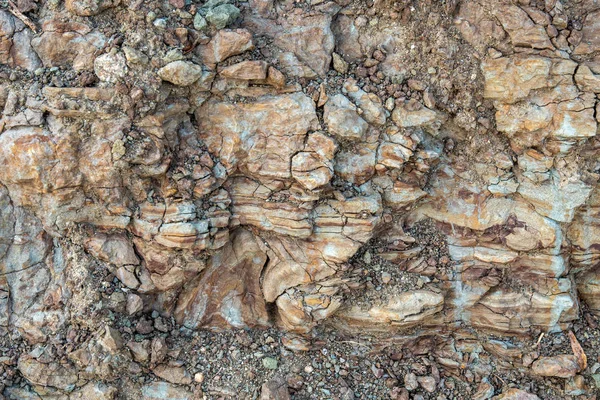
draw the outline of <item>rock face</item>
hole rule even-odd
[[[65,66],[78,71],[83,70],[89,70],[93,69],[96,53],[100,51],[105,44],[107,39],[99,32],[94,30],[89,26],[83,23],[71,22],[63,22],[56,20],[47,20],[42,25],[42,33],[41,35],[31,39],[31,45],[41,60],[44,67],[58,67]]]
[[[342,139],[351,139],[358,140],[362,139],[369,125],[357,114],[357,107],[344,96],[340,94],[329,99],[325,106],[324,119],[330,132]]]
[[[40,58],[32,46],[33,32],[18,19],[8,12],[3,10],[0,14],[0,63],[9,65],[12,68],[21,67],[33,72],[42,65]]]
[[[517,336],[525,341],[569,330],[589,315],[600,316],[600,174],[598,133],[600,118],[600,11],[594,1],[450,1],[414,6],[404,2],[213,0],[203,2],[98,0],[47,2],[22,0],[0,12],[0,327],[29,348],[0,359],[0,377],[10,367],[24,380],[10,380],[11,393],[24,393],[26,384],[43,398],[114,398],[117,389],[109,384],[128,371],[152,374],[154,380],[136,381],[134,399],[199,398],[191,374],[168,346],[201,329],[277,328],[291,335],[290,347],[309,348],[303,341],[324,325],[344,335],[410,336],[417,342],[432,332],[459,341],[464,331],[477,332],[491,354],[511,352],[486,336]],[[574,386],[585,369],[580,355],[538,355],[502,363],[536,376],[564,378]],[[428,363],[432,376],[409,376],[410,390],[436,391],[443,384]],[[290,398],[286,383],[275,376],[264,384],[260,398]],[[479,352],[464,347],[460,361],[440,356],[448,366],[479,360]],[[537,398],[514,388],[494,398]],[[481,383],[482,398],[495,395],[491,383]],[[223,387],[210,387],[211,396],[233,396]],[[373,363],[378,380],[385,373]],[[70,331],[85,330],[88,340]]]
[[[231,242],[213,256],[199,280],[188,283],[180,296],[175,312],[178,322],[189,328],[197,328],[201,326],[233,327],[242,328],[268,325],[269,321],[265,303],[261,296],[260,283],[260,276],[267,259],[266,254],[262,252],[256,240],[251,233],[241,228],[231,236]]]
[[[195,113],[201,124],[201,135],[209,150],[217,156],[228,174],[232,174],[238,170],[260,181],[283,180],[291,178],[291,159],[294,154],[302,150],[306,136],[309,130],[318,128],[314,105],[310,99],[301,93],[274,97],[267,97],[257,101],[236,105],[226,102],[209,101]]]

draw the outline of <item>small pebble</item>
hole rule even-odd
[[[264,359],[263,357],[262,363],[265,368],[273,370],[276,370],[278,366],[278,362],[275,358],[269,357],[265,357]]]

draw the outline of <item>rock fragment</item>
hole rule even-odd
[[[118,393],[118,389],[114,386],[110,386],[102,382],[89,382],[84,386],[70,395],[69,399],[78,400],[78,399],[85,400],[113,400],[117,398]]]
[[[368,122],[375,125],[384,125],[386,122],[388,114],[384,108],[381,99],[373,93],[367,93],[356,85],[356,82],[352,80],[348,80],[344,85],[344,89],[346,90],[348,96],[362,111],[361,117],[365,119]]]
[[[368,124],[358,115],[356,106],[341,93],[329,98],[329,100],[325,105],[324,119],[329,131],[340,138],[354,140],[362,139],[368,128]]]
[[[261,389],[260,400],[287,400],[291,398],[288,391],[287,382],[283,379],[279,379],[275,378],[263,384]]]
[[[336,156],[334,169],[339,176],[349,182],[357,185],[361,185],[371,179],[375,172],[376,152],[368,147],[363,147],[355,151],[339,151]]]
[[[111,327],[106,326],[104,335],[99,339],[99,343],[109,352],[114,353],[118,352],[123,346],[123,340],[119,331]]]
[[[317,128],[317,119],[313,102],[301,92],[278,96],[267,96],[257,100],[235,105],[229,102],[209,101],[196,111],[196,117],[201,125],[201,135],[212,154],[218,154],[227,171],[233,171],[237,168],[247,171],[247,175],[260,181],[276,179],[289,179],[291,175],[291,157],[303,149],[305,137],[309,130]],[[247,152],[239,153],[237,146],[248,148]],[[226,145],[222,145],[224,137]]]
[[[205,17],[207,21],[217,29],[222,29],[224,28],[236,20],[240,15],[240,10],[232,4],[225,3],[209,9]]]
[[[263,61],[244,61],[227,67],[220,72],[220,75],[226,78],[238,79],[245,80],[263,80],[267,78],[268,64]]]
[[[295,13],[290,15],[281,21],[281,25],[274,29],[268,29],[265,33],[272,37],[274,42],[277,46],[294,54],[297,59],[315,73],[320,76],[324,76],[330,68],[335,41],[331,28],[331,24],[332,16],[327,13],[315,13],[311,15],[304,15]]]
[[[338,54],[334,52],[335,53],[332,53],[333,64],[333,68],[338,72],[341,74],[346,74],[348,71],[349,66],[347,62]]]
[[[161,68],[158,72],[159,78],[179,86],[190,86],[202,76],[203,71],[201,66],[188,61],[174,61]]]
[[[263,357],[262,363],[265,368],[273,370],[276,370],[278,366],[278,362],[275,358],[269,357],[265,357],[264,359]]]
[[[292,159],[292,176],[297,180],[305,187],[309,190],[313,190],[323,186],[329,182],[333,175],[333,167],[324,163],[319,156],[311,152],[299,152]]]
[[[225,29],[218,31],[208,44],[199,48],[200,54],[206,64],[211,65],[221,62],[232,56],[243,53],[254,48],[252,35],[248,30],[242,29],[229,30]]]
[[[176,384],[188,385],[192,383],[192,379],[185,369],[182,367],[177,367],[164,364],[160,364],[153,368],[152,371],[155,375],[164,380],[171,383]]]
[[[243,328],[269,325],[269,320],[264,299],[253,294],[260,293],[259,281],[263,267],[266,262],[266,256],[259,248],[255,237],[248,231],[240,228],[232,237],[232,241],[212,257],[204,274],[187,285],[184,292],[180,296],[175,311],[175,316],[178,322],[190,328],[197,328],[203,326],[215,326]]]
[[[588,66],[584,65],[580,65],[577,70],[575,76],[575,80],[577,84],[580,89],[587,92],[600,93],[600,74],[594,74]]]
[[[144,363],[149,361],[150,357],[150,343],[147,339],[140,342],[131,341],[127,343],[127,346],[131,352],[134,360],[138,362]]]
[[[492,398],[492,400],[541,400],[538,396],[516,388],[511,388],[499,395]]]
[[[572,355],[560,355],[556,356],[542,357],[532,364],[532,372],[537,375],[542,376],[566,378],[574,377],[580,370],[580,366],[577,357]]]
[[[418,387],[418,383],[417,376],[413,373],[412,372],[407,374],[404,377],[404,383],[407,390],[412,391],[416,390]]]
[[[195,14],[193,22],[194,28],[195,29],[202,32],[203,31],[208,28],[208,24],[206,20],[202,14],[198,12],[198,13]]]
[[[494,387],[489,383],[485,381],[482,381],[478,386],[476,391],[473,396],[473,400],[486,400],[491,398],[494,394]]]
[[[505,30],[509,33],[512,42],[514,46],[531,47],[537,49],[552,49],[553,47],[543,26],[535,24],[529,17],[526,12],[516,5],[508,5],[499,9],[497,14],[496,14]]]
[[[115,83],[126,76],[128,70],[125,57],[122,53],[119,52],[115,53],[107,53],[97,57],[94,63],[94,71],[95,73],[101,81],[105,81],[111,83]]]
[[[420,377],[417,377],[417,380],[422,388],[427,392],[431,393],[435,392],[436,388],[436,383],[434,378],[430,376],[424,376]]]
[[[392,119],[398,126],[403,128],[410,127],[425,126],[430,125],[435,126],[435,123],[440,121],[440,116],[436,111],[423,107],[417,110],[411,110],[403,106],[397,106],[392,113]]]
[[[127,296],[127,301],[126,308],[127,312],[129,315],[133,315],[143,310],[143,302],[140,296],[137,295],[133,293],[129,293]]]
[[[64,365],[57,362],[43,363],[26,355],[22,355],[18,361],[18,369],[25,379],[34,385],[39,385],[43,387],[50,387],[68,391],[73,389],[79,380],[77,369],[71,365]]]

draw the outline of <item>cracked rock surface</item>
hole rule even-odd
[[[17,0],[0,3],[0,399],[381,399],[592,399],[600,389],[600,135],[600,4],[593,0],[443,0],[239,0],[59,1]]]

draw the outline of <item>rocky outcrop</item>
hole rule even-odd
[[[31,45],[41,60],[44,67],[59,67],[63,66],[71,68],[75,70],[89,70],[93,69],[94,60],[105,44],[107,39],[100,32],[92,30],[92,28],[86,24],[74,22],[64,22],[56,20],[48,20],[43,23],[41,35],[31,39]]]
[[[490,353],[511,353],[486,335],[515,336],[528,340],[571,329],[588,312],[600,316],[600,206],[597,138],[600,107],[600,16],[597,6],[556,1],[485,2],[469,0],[410,6],[406,2],[290,1],[207,1],[200,5],[178,0],[142,1],[10,2],[0,13],[0,328],[23,339],[29,350],[7,360],[37,394],[51,398],[114,398],[116,389],[111,385],[124,370],[143,371],[160,380],[134,383],[137,398],[196,398],[191,375],[175,353],[171,340],[201,329],[276,328],[290,333],[289,348],[308,348],[307,337],[325,325],[344,335],[369,334],[381,337],[409,334],[417,341],[428,332],[443,332],[444,341],[460,329],[475,331]],[[585,368],[579,355],[537,355],[506,364],[534,375],[576,380]],[[407,377],[408,386],[432,392],[441,384],[438,377]],[[450,369],[479,359],[467,350],[457,358],[437,356]],[[262,397],[290,395],[277,379],[264,385]],[[531,395],[509,389],[495,398],[525,398]],[[483,399],[495,394],[489,383],[480,380]],[[72,325],[86,330],[86,337],[69,334]],[[11,383],[14,398],[29,389]]]
[[[13,68],[18,67],[33,71],[40,67],[42,63],[38,55],[32,46],[33,32],[20,20],[16,18],[7,11],[2,10],[0,13],[0,63],[8,65]]]
[[[302,149],[308,130],[317,129],[317,120],[313,104],[309,98],[300,93],[275,97],[266,98],[253,102],[236,105],[226,102],[209,101],[196,112],[196,117],[200,124],[201,136],[210,152],[219,158],[228,175],[239,170],[248,176],[261,180],[283,180],[291,178],[291,157]]]
[[[209,260],[206,270],[200,278],[187,284],[179,298],[175,313],[178,322],[189,328],[197,328],[203,326],[228,327],[243,328],[269,325],[269,320],[265,302],[262,298],[260,287],[260,276],[268,257],[261,250],[256,240],[251,233],[241,228],[231,236],[231,242],[222,249]]]

